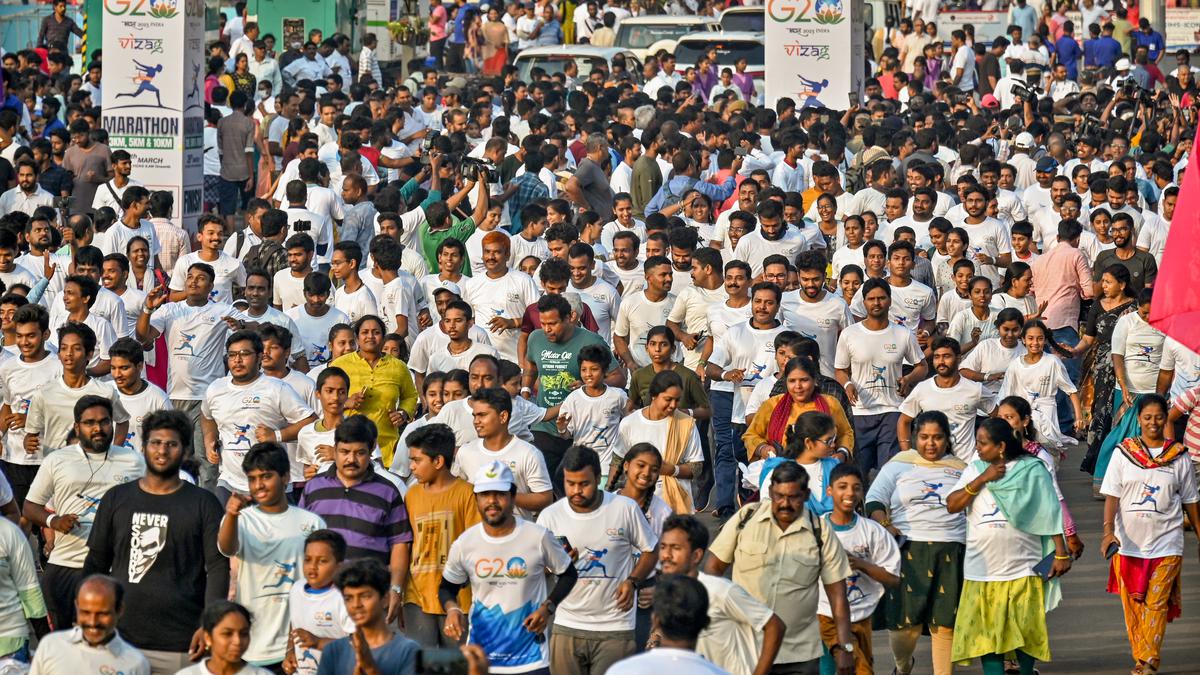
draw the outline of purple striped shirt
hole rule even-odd
[[[347,541],[347,558],[377,558],[386,565],[389,561],[391,549],[395,544],[412,542],[413,538],[403,498],[398,488],[386,479],[377,475],[373,469],[361,482],[347,489],[337,476],[335,465],[307,482],[299,506],[324,517],[328,528],[340,533]]]

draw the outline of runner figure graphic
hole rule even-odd
[[[163,71],[163,67],[160,63],[153,66],[148,66],[135,60],[133,62],[137,67],[138,73],[131,79],[138,84],[138,88],[132,93],[125,92],[116,94],[116,98],[125,97],[135,98],[144,92],[151,92],[155,95],[158,107],[163,107],[161,99],[161,92],[153,83],[154,78]]]
[[[803,86],[801,90],[797,92],[798,96],[804,99],[801,108],[816,107],[825,107],[817,97],[829,84],[828,78],[819,82],[806,78],[801,75],[797,75]]]

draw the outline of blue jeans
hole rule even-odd
[[[1056,403],[1058,414],[1058,420],[1060,428],[1064,433],[1073,434],[1074,426],[1074,412],[1070,402],[1069,396],[1060,391],[1056,395]],[[1053,339],[1062,347],[1075,347],[1080,340],[1078,332],[1070,326],[1051,330]],[[1071,380],[1077,387],[1080,381],[1081,362],[1079,358],[1062,359]]]
[[[896,431],[900,412],[891,412],[872,415],[855,415],[853,424],[855,435],[856,461],[864,477],[868,477],[872,469],[878,470],[900,450]]]
[[[734,392],[722,391],[710,391],[710,398],[712,409],[712,427],[716,445],[713,455],[713,471],[716,490],[714,508],[720,510],[731,510],[735,508],[735,495],[738,482],[737,461],[737,449],[742,447],[740,436],[736,438],[731,420]]]

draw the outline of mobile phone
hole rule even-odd
[[[416,667],[416,672],[421,674],[440,675],[468,675],[468,663],[463,653],[459,649],[423,648],[417,652]]]
[[[860,100],[859,93],[853,90],[848,93],[848,99],[850,107],[852,108],[860,105]]]
[[[567,537],[563,536],[556,536],[555,538],[563,548],[568,553],[573,549]]]
[[[748,155],[749,151],[745,148],[740,146],[734,149],[734,153],[736,157],[744,157]]]
[[[1113,541],[1105,551],[1105,559],[1111,559],[1119,550],[1119,544]]]
[[[1035,565],[1033,568],[1034,573],[1046,580],[1049,580],[1053,570],[1053,566],[1055,558],[1055,552],[1051,552]]]

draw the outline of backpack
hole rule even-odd
[[[272,275],[286,266],[286,250],[279,242],[272,240],[266,240],[250,248],[243,260],[243,265],[246,270],[263,270]]]
[[[678,204],[687,193],[700,181],[693,178],[686,188],[677,195],[670,189],[670,179],[664,181],[662,189],[664,193],[664,198],[659,210],[664,208]]]
[[[864,166],[862,159],[864,154],[860,153],[851,163],[845,172],[845,180],[846,184],[844,187],[847,192],[854,193],[866,187],[866,166]]]

